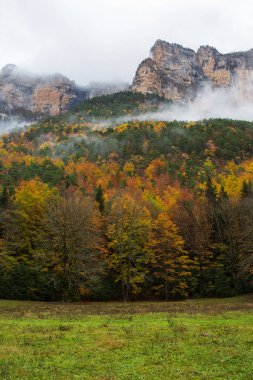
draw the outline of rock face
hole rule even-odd
[[[77,87],[74,82],[59,74],[57,74],[50,76],[33,76],[21,71],[14,65],[8,63],[0,72],[0,113],[9,115],[14,114],[20,114],[25,113],[25,116],[35,117],[39,115],[56,115],[62,112],[66,112],[73,105],[87,98],[87,90]]]
[[[215,48],[207,46],[200,47],[197,52],[177,44],[171,44],[164,41],[158,40],[150,50],[150,58],[145,59],[138,67],[131,89],[132,91],[146,93],[156,93],[169,99],[174,101],[183,100],[191,100],[196,94],[198,90],[206,82],[215,87],[233,88],[241,96],[249,98],[253,101],[253,49],[245,52],[241,52],[226,54],[219,53]]]

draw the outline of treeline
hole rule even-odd
[[[207,179],[205,191],[199,194],[192,194],[187,191],[174,187],[167,188],[165,198],[154,197],[144,189],[130,176],[128,186],[105,192],[100,184],[91,193],[75,186],[50,187],[38,179],[22,181],[11,195],[6,187],[1,192],[0,251],[0,298],[44,300],[75,300],[84,299],[103,300],[124,298],[124,300],[145,299],[175,299],[193,296],[229,296],[253,290],[253,195],[251,182],[244,182],[239,197],[229,198],[223,187],[218,193],[211,179]]]
[[[81,117],[100,119],[98,118],[108,119],[116,117],[121,117],[125,115],[138,115],[142,113],[153,112],[166,106],[167,108],[172,102],[155,94],[148,94],[136,93],[129,91],[123,91],[114,94],[99,96],[85,101],[79,104],[69,112],[70,116],[74,114],[77,120]],[[65,114],[62,119],[66,119]]]

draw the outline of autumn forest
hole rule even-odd
[[[190,122],[138,121],[138,115],[167,105],[163,98],[123,93],[119,96],[111,95],[92,99],[67,114],[49,118],[31,126],[0,136],[0,298],[40,300],[140,300],[161,299],[166,300],[210,296],[229,296],[250,292],[253,287],[253,123],[221,119]],[[128,115],[130,122],[118,118]]]

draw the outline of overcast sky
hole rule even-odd
[[[66,75],[80,84],[86,84],[92,81],[108,81],[121,80],[131,82],[139,62],[148,56],[150,48],[157,39],[178,43],[196,50],[201,45],[209,45],[214,46],[222,52],[253,49],[253,0],[104,0],[0,0],[0,67],[8,63],[14,63],[33,72],[59,72]]]

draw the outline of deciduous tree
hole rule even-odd
[[[150,242],[152,252],[151,257],[151,263],[156,281],[154,288],[158,294],[164,295],[166,300],[179,296],[187,296],[188,291],[187,278],[191,275],[190,266],[190,262],[188,254],[184,248],[184,242],[182,238],[179,234],[177,226],[172,221],[167,213],[161,213],[155,221],[153,228],[154,233],[153,238]]]
[[[128,194],[124,194],[115,198],[112,204],[108,222],[109,221],[107,233],[109,241],[109,246],[110,250],[109,261],[116,274],[115,280],[121,282],[122,290],[122,294],[125,301],[129,300],[132,294],[138,294],[141,290],[141,286],[144,282],[148,267],[147,266],[149,258],[148,253],[148,243],[151,230],[151,221],[149,211]]]

